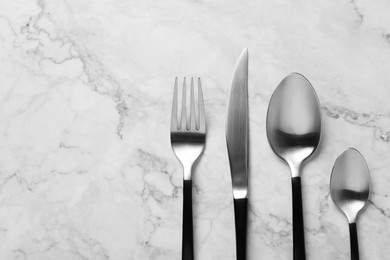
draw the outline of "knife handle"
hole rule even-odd
[[[193,239],[193,224],[192,201],[192,180],[183,180],[183,218],[182,249],[182,260],[194,260]]]
[[[357,230],[356,223],[351,223],[349,224],[350,238],[350,242],[351,256],[351,260],[359,260],[359,256],[358,241]]]
[[[292,188],[293,210],[293,260],[306,260],[305,251],[304,227],[303,215],[302,202],[301,179],[298,175],[298,177],[292,177]]]
[[[246,260],[247,235],[247,227],[248,205],[248,200],[247,198],[244,198],[240,199],[234,199],[235,224],[236,236],[236,250],[237,260]]]

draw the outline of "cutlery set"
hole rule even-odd
[[[308,80],[300,74],[292,73],[282,80],[275,90],[271,98],[267,112],[266,127],[267,138],[272,149],[276,155],[286,162],[290,169],[292,181],[293,260],[306,260],[305,247],[303,210],[302,205],[301,170],[305,161],[311,157],[318,147],[321,139],[321,112],[318,98],[314,89]],[[234,208],[236,243],[236,254],[237,260],[247,260],[247,227],[248,205],[249,143],[248,88],[248,50],[244,49],[237,62],[233,75],[231,87],[229,93],[226,126],[226,139],[232,182]],[[198,78],[197,102],[195,102],[194,85],[195,80],[191,79],[190,97],[190,105],[187,106],[187,90],[186,81],[184,77],[182,92],[181,111],[179,116],[178,109],[178,81],[176,77],[174,88],[171,121],[171,143],[173,151],[183,166],[183,213],[182,246],[182,260],[194,260],[193,237],[192,192],[192,174],[193,166],[203,151],[206,140],[206,121],[201,82]],[[369,170],[364,158],[356,149],[350,148],[338,157],[332,170],[330,182],[330,191],[331,197],[336,206],[345,214],[349,222],[351,254],[351,260],[359,260],[359,255],[356,222],[357,216],[360,211],[365,205],[369,198],[371,186]]]

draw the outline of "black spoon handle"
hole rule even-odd
[[[182,260],[194,260],[193,239],[193,224],[192,201],[192,180],[184,180],[183,185],[183,214],[182,247]]]
[[[357,228],[356,223],[351,223],[349,224],[350,236],[350,240],[351,256],[351,260],[359,260],[359,252],[358,243]]]
[[[304,227],[303,215],[302,202],[301,181],[301,177],[292,177],[292,189],[293,211],[293,260],[306,260],[305,251]]]
[[[235,219],[236,241],[236,252],[237,260],[246,260],[247,235],[247,227],[248,205],[248,200],[247,198],[243,198],[241,199],[234,199],[234,207]]]

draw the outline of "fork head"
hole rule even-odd
[[[175,81],[171,119],[171,142],[172,148],[176,156],[180,161],[184,169],[184,180],[191,180],[191,169],[193,164],[199,157],[203,150],[205,145],[206,127],[204,104],[200,78],[198,78],[198,101],[197,110],[195,107],[194,81],[191,77],[190,103],[189,108],[190,112],[187,116],[187,92],[186,79],[184,77],[182,95],[182,103],[180,117],[178,111],[178,80],[176,77]]]

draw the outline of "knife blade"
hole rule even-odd
[[[230,89],[228,99],[228,106],[226,130],[226,137],[233,187],[233,196],[235,199],[246,198],[248,189],[248,50],[244,48],[238,60],[234,71],[231,88]]]
[[[248,51],[245,47],[238,60],[233,74],[232,83],[229,93],[226,129],[226,139],[232,180],[235,218],[236,242],[236,250],[237,260],[246,260],[246,254],[247,221],[248,197],[248,160],[249,156],[248,143],[249,136],[248,132],[249,128],[248,109]]]

